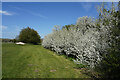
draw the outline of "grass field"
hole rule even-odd
[[[55,53],[51,51],[46,49],[39,45],[33,45],[27,44],[23,46],[14,44],[12,43],[3,43],[2,46],[2,74],[3,78],[86,78],[90,77],[86,75],[81,73],[80,70],[79,70],[72,68],[76,65],[73,62],[67,59],[63,56],[56,55]]]

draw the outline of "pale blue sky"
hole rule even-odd
[[[120,0],[2,0],[2,2],[118,2]]]
[[[55,25],[58,25],[62,27],[62,26],[70,24],[75,24],[77,19],[80,17],[87,16],[93,17],[97,18],[98,14],[97,10],[97,6],[101,4],[100,2],[3,2],[2,5],[2,37],[5,38],[14,38],[18,35],[21,30],[22,29],[29,26],[30,27],[36,30],[42,38],[46,35],[52,32],[52,28],[53,29]],[[111,3],[107,3],[107,4],[109,7]]]

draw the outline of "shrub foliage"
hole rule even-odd
[[[111,37],[112,41],[110,46],[111,47],[107,49],[107,55],[104,55],[102,61],[99,63],[100,64],[96,66],[96,71],[100,72],[100,77],[105,78],[103,79],[109,78],[109,80],[111,79],[118,78],[120,77],[120,23],[119,25],[120,21],[120,17],[119,19],[120,13],[119,15],[120,11],[116,11],[113,10],[113,11],[106,12],[111,14],[111,16],[114,16],[112,23],[113,24],[114,24],[113,28],[112,26],[110,30],[111,30]],[[116,21],[118,22],[115,22],[115,20],[116,18],[117,19]],[[102,15],[103,17],[106,15]],[[119,4],[120,6],[120,3]]]
[[[27,27],[27,28],[22,29],[19,36],[19,41],[21,41],[27,43],[31,43],[36,44],[40,43],[40,37],[38,33],[36,32],[38,31],[34,31],[36,30],[29,28],[31,27]]]
[[[71,55],[75,56],[76,58],[76,62],[79,62],[81,64],[85,64],[93,68],[96,65],[102,60],[103,56],[107,54],[107,48],[110,48],[111,44],[114,40],[113,39],[112,30],[111,30],[118,22],[118,18],[114,15],[113,15],[115,12],[115,8],[113,7],[108,11],[103,8],[103,6],[99,8],[100,10],[100,18],[96,20],[92,18],[88,17],[87,16],[78,18],[78,19],[75,25],[69,25],[62,28],[62,30],[61,30],[58,28],[57,28],[50,34],[44,37],[42,44],[44,47],[52,50],[55,51],[60,54],[64,54],[68,56]]]

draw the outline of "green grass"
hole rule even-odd
[[[2,74],[3,78],[88,78],[90,77],[86,75],[81,73],[80,70],[79,70],[72,68],[76,65],[73,62],[67,59],[66,60],[64,56],[59,56],[55,54],[55,53],[51,51],[46,49],[39,45],[33,45],[27,44],[23,46],[22,45],[18,45],[10,43],[3,43],[2,46]]]

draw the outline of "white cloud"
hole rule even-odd
[[[18,10],[20,10],[26,12],[28,15],[28,13],[34,16],[37,16],[42,18],[47,19],[48,17],[41,14],[37,12],[32,11],[27,9],[17,8],[19,7],[12,7]]]
[[[7,29],[7,26],[2,25],[1,27],[3,31],[4,30]]]
[[[0,10],[0,14],[7,15],[12,15],[12,14],[6,11],[4,11]]]
[[[47,17],[39,13],[35,13],[35,12],[28,11],[29,13],[35,16],[41,17],[42,18],[47,19]]]

